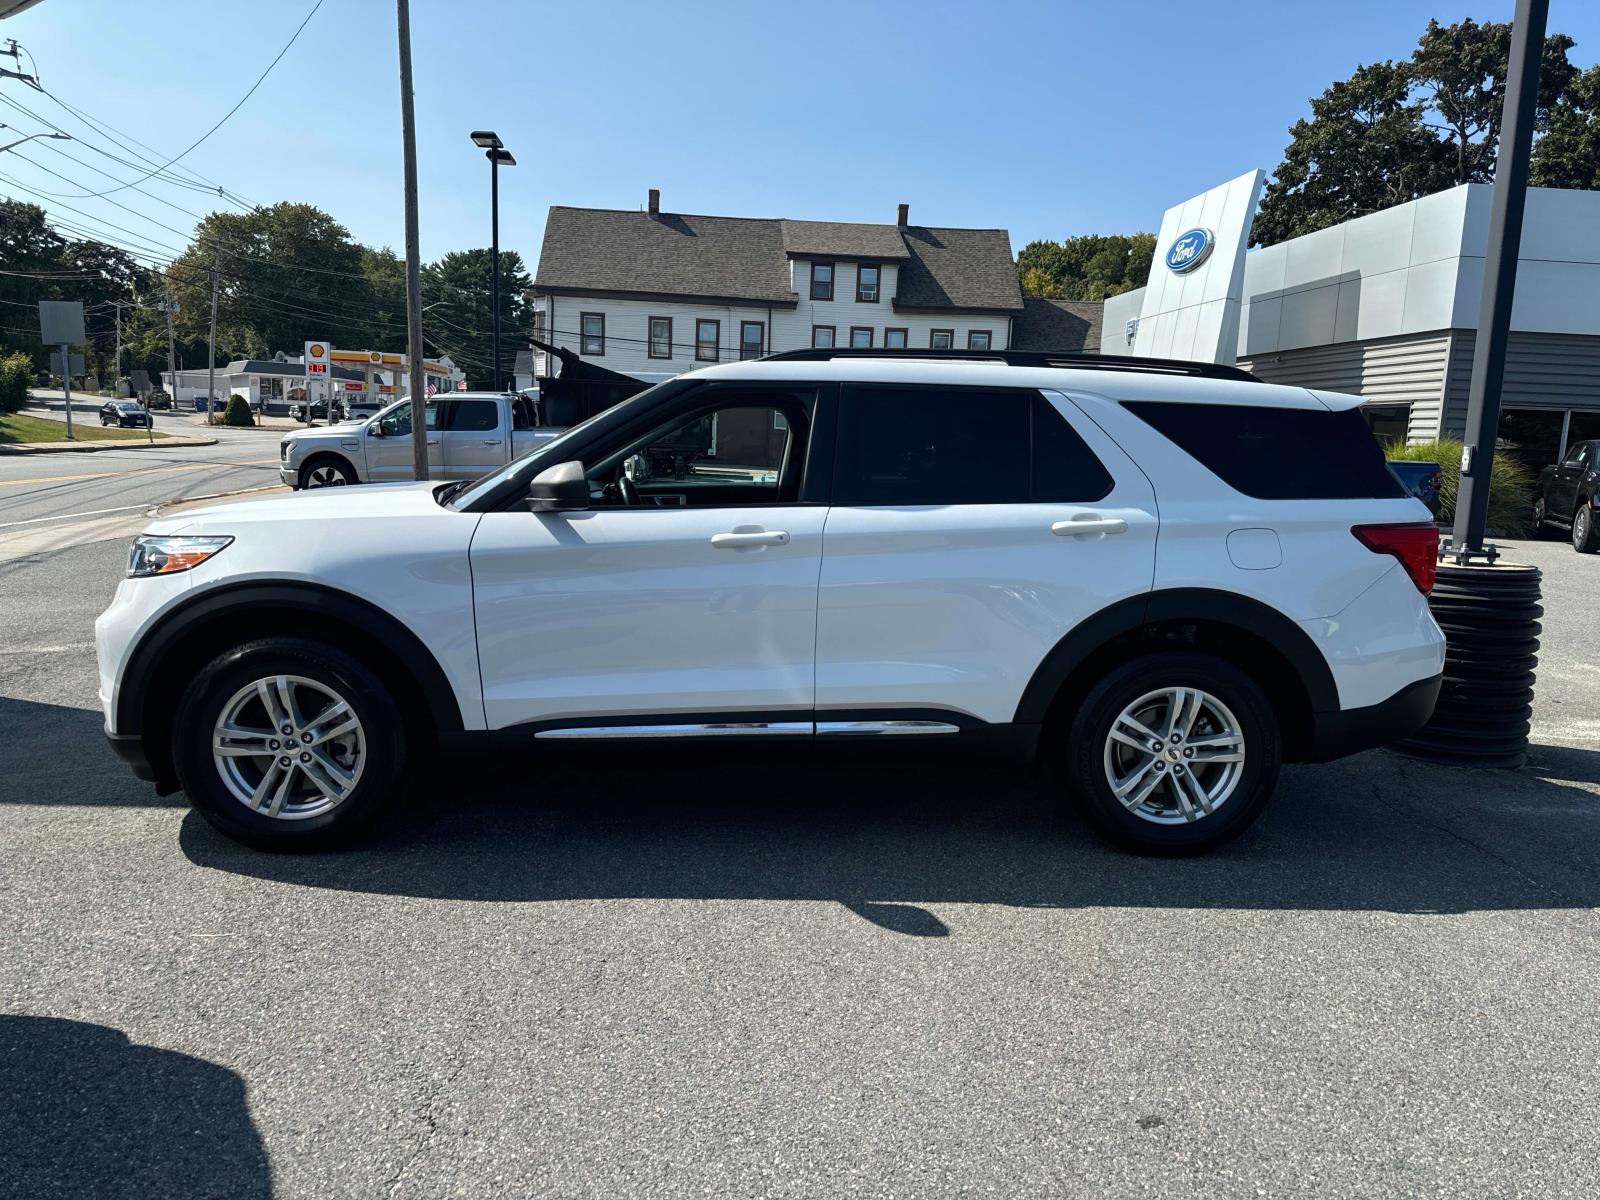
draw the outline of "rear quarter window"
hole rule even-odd
[[[1259,499],[1327,499],[1400,498],[1406,495],[1359,408],[1340,411],[1177,402],[1127,401],[1123,406],[1162,434],[1235,490]]]

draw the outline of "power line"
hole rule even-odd
[[[267,66],[241,99],[203,135],[178,155],[145,175],[135,182],[140,182],[172,166],[204,142],[235,114],[252,95],[293,45],[303,30],[325,1],[317,0],[289,40]],[[133,185],[125,184],[93,195],[103,196]]]

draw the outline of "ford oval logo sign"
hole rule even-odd
[[[1214,246],[1214,235],[1209,229],[1195,228],[1186,231],[1173,241],[1165,256],[1166,266],[1175,273],[1186,273],[1200,266],[1208,257]]]

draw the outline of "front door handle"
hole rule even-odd
[[[501,439],[486,439],[481,443],[486,446],[498,446],[502,444]]]
[[[1066,520],[1054,522],[1051,527],[1051,531],[1054,535],[1063,537],[1096,534],[1119,534],[1127,531],[1129,525],[1125,519],[1112,517],[1103,517],[1090,513],[1083,513]]]
[[[428,439],[427,445],[432,446],[438,446],[440,441],[436,438],[432,439]]]
[[[711,538],[711,545],[716,548],[729,548],[733,549],[787,544],[791,537],[786,531],[760,531],[740,530],[715,534]]]

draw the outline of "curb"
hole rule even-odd
[[[166,515],[168,511],[174,511],[190,505],[208,502],[215,500],[283,489],[286,493],[291,490],[281,483],[259,486],[158,502],[148,509],[146,515],[154,517]]]
[[[0,444],[0,455],[10,454],[19,455],[95,452],[101,451],[137,449],[150,450],[180,446],[209,446],[217,444],[218,439],[168,434],[158,441],[115,440],[103,441],[27,443]]]

